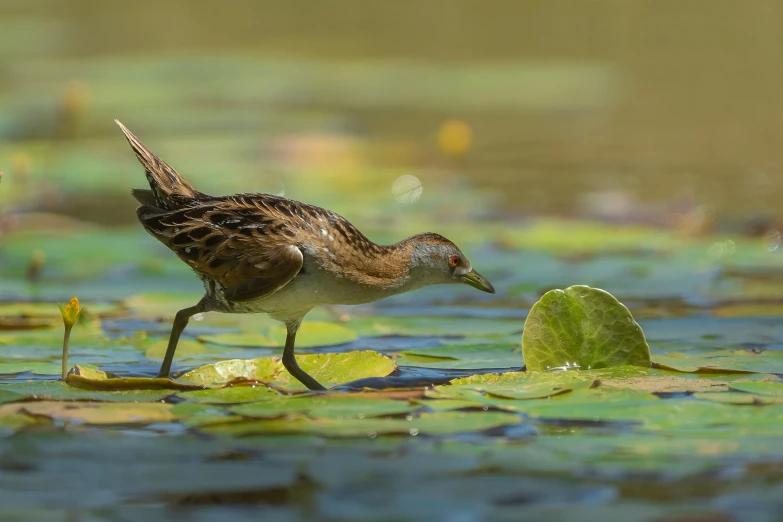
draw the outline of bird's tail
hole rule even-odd
[[[153,153],[131,132],[119,121],[114,121],[121,129],[146,172],[146,176],[151,190],[133,189],[132,194],[140,203],[156,207],[165,210],[175,210],[195,200],[203,199],[207,196],[199,192],[171,167]]]

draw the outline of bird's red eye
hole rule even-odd
[[[449,263],[452,268],[456,268],[458,266],[459,262],[459,256],[455,255],[452,255],[449,260]]]

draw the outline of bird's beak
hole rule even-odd
[[[471,271],[467,273],[462,277],[462,281],[466,284],[475,288],[482,291],[494,294],[495,290],[491,283],[482,276],[476,271],[471,269]]]

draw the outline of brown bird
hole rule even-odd
[[[140,204],[136,215],[146,231],[169,248],[199,276],[206,293],[196,305],[179,311],[176,315],[159,377],[168,377],[179,338],[193,314],[212,311],[226,313],[265,313],[286,325],[287,333],[282,360],[284,367],[310,390],[324,390],[323,386],[299,367],[294,356],[295,337],[303,318],[313,307],[323,304],[358,304],[370,302],[433,284],[463,283],[494,294],[494,287],[474,269],[457,246],[437,233],[418,234],[391,246],[381,246],[371,241],[343,217],[325,209],[269,194],[240,194],[216,197],[199,192],[166,163],[157,157],[120,122],[116,120],[145,170],[150,189],[135,189],[131,192]]]

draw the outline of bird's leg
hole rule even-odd
[[[158,375],[159,378],[168,378],[170,373],[171,366],[180,336],[192,316],[203,311],[201,303],[194,306],[177,311],[173,324],[166,353]]]
[[[290,323],[286,323],[287,335],[282,360],[283,364],[287,371],[303,384],[310,390],[327,390],[321,385],[312,377],[300,368],[297,363],[294,354],[294,350],[296,334],[300,325],[301,321],[297,321]]]

